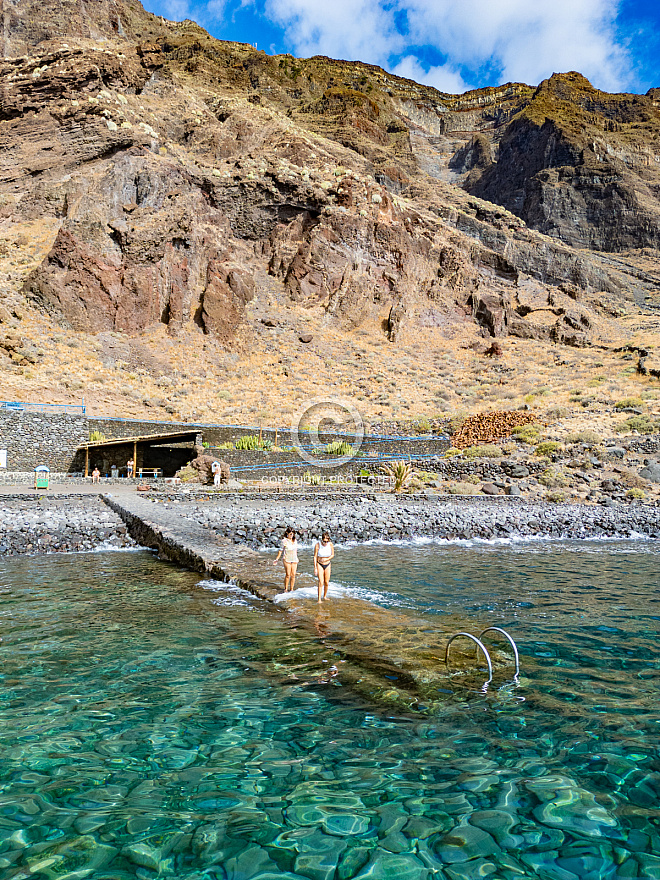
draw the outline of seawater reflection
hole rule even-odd
[[[434,716],[394,715],[342,685],[342,676],[326,674],[334,657],[319,634],[292,626],[285,612],[272,612],[231,585],[200,588],[198,576],[158,562],[146,553],[106,553],[10,560],[0,562],[0,712],[0,876],[63,878],[279,878],[494,877],[595,878],[660,876],[660,757],[659,753],[658,546],[650,542],[570,545],[363,547],[338,552],[332,575],[348,592],[430,616],[464,613],[472,631],[493,624],[509,628],[521,646],[523,687],[494,689],[488,695],[449,693],[443,711]]]

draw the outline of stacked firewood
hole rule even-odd
[[[483,413],[467,417],[451,438],[453,447],[459,449],[474,445],[492,442],[510,437],[514,428],[537,421],[534,415],[528,412],[514,411],[496,411]]]

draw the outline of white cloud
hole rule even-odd
[[[389,68],[391,72],[399,76],[407,78],[423,84],[430,85],[442,92],[453,94],[461,94],[472,87],[463,80],[460,73],[454,69],[450,65],[432,66],[426,70],[415,56],[408,55],[401,59],[398,64]]]
[[[208,0],[206,7],[210,17],[216,20],[222,20],[224,17],[226,3],[225,0]]]
[[[285,29],[287,38],[293,45],[297,54],[303,55],[324,54],[335,58],[380,63],[404,46],[404,40],[398,32],[390,9],[377,0],[331,0],[327,3],[316,0],[266,0],[266,14]]]
[[[187,19],[194,20],[204,27],[215,21],[223,20],[227,0],[208,0],[202,3],[196,3],[189,0],[165,0],[162,4],[162,14],[167,18],[174,21],[181,21]]]
[[[523,81],[534,85],[554,72],[578,70],[603,89],[618,89],[632,79],[630,60],[616,41],[614,24],[621,0],[446,0],[335,0],[331,3],[314,0],[266,0],[266,15],[285,29],[287,40],[299,55],[322,54],[380,64],[400,74],[432,84],[444,91],[462,92],[466,86],[457,68],[474,71],[475,80],[480,67],[501,71],[500,81]],[[425,52],[418,47],[430,47],[449,59],[445,65],[427,69],[423,62]],[[396,25],[402,15],[407,19],[408,33],[403,37]]]
[[[535,0],[534,4],[526,0],[463,0],[459,3],[448,0],[406,0],[406,8],[411,37],[417,42],[430,43],[449,56],[452,62],[476,68],[486,63],[493,63],[502,70],[502,81],[514,80],[536,84],[553,72],[578,70],[604,88],[618,88],[628,75],[625,54],[615,41],[614,23],[618,7],[618,0]]]
[[[175,21],[180,21],[190,17],[191,15],[191,6],[188,0],[166,0],[163,4],[163,14],[167,19]]]

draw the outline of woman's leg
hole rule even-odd
[[[318,597],[318,601],[320,604],[322,600],[323,584],[324,570],[320,564],[317,567],[317,579]]]
[[[331,565],[327,565],[329,566],[323,571],[324,584],[323,599],[326,599],[328,591],[330,580],[331,569]]]
[[[295,587],[295,581],[298,563],[292,563],[290,567],[290,590],[293,591]]]
[[[285,593],[289,588],[289,583],[291,575],[291,564],[285,561],[284,564],[285,574],[284,583],[284,587]]]

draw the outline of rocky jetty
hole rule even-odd
[[[122,520],[97,498],[35,498],[29,495],[23,498],[15,497],[0,500],[0,556],[10,556],[20,554],[38,554],[58,552],[87,551],[101,548],[114,549],[134,547],[135,543],[128,535]]]

